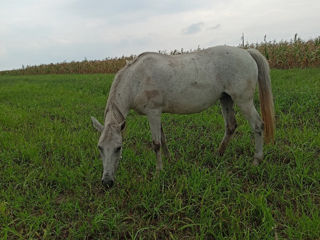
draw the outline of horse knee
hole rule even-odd
[[[263,132],[264,128],[264,124],[265,123],[261,122],[257,124],[256,125],[254,129],[255,133],[256,133],[261,136]]]
[[[161,144],[155,141],[153,141],[153,149],[156,153],[157,152],[160,150]]]
[[[228,135],[232,135],[235,131],[237,127],[237,123],[235,121],[232,125],[228,125],[227,128],[227,133]]]

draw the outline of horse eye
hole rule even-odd
[[[121,149],[121,146],[120,146],[115,149],[115,153],[119,153]]]

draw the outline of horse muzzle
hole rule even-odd
[[[112,187],[114,184],[114,180],[113,180],[109,178],[103,178],[102,181],[102,185],[108,189]]]

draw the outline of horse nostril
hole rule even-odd
[[[104,187],[105,186],[107,188],[111,188],[113,186],[114,182],[113,180],[109,179],[102,179],[102,183]]]

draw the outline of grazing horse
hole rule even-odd
[[[105,118],[104,125],[100,124],[95,118],[91,117],[93,125],[101,134],[98,144],[103,163],[103,171],[102,182],[104,186],[109,187],[113,185],[116,170],[118,166],[122,151],[122,139],[121,132],[125,125],[125,119],[130,109],[134,109],[138,113],[146,115],[149,121],[156,158],[156,167],[158,171],[163,169],[160,149],[162,149],[166,157],[170,157],[161,123],[161,113],[185,114],[198,113],[212,106],[216,101],[220,99],[226,130],[218,151],[223,154],[237,126],[233,107],[234,103],[238,105],[242,113],[249,123],[254,133],[255,144],[254,165],[263,159],[263,135],[267,143],[274,140],[274,110],[268,61],[257,50],[251,49],[246,50],[234,47],[224,46],[218,46],[191,53],[172,56],[148,52],[140,55],[117,73],[111,87],[105,110]],[[257,82],[259,86],[259,95],[263,122],[253,104],[253,99]]]

